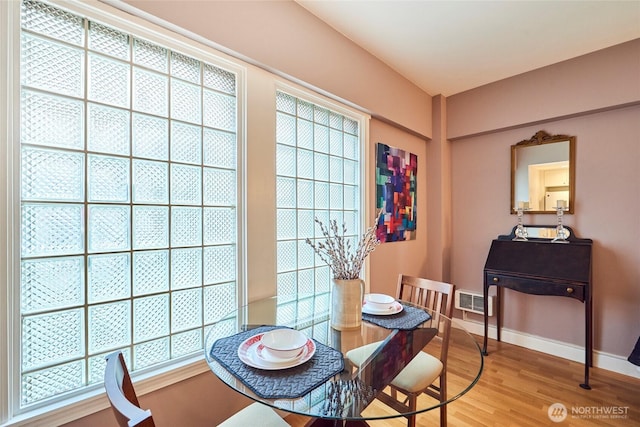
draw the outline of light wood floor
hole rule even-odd
[[[590,369],[590,384],[593,390],[585,390],[579,387],[584,378],[584,368],[582,364],[520,347],[490,340],[488,348],[489,354],[484,360],[484,370],[478,383],[465,395],[448,405],[448,426],[453,427],[501,426],[528,427],[553,426],[598,427],[629,427],[640,426],[640,380],[597,368]],[[614,406],[619,411],[626,411],[626,418],[607,418],[603,415],[579,418],[571,411],[610,411]],[[568,417],[561,423],[552,422],[548,416],[548,407],[555,403],[561,403],[568,409]],[[417,427],[439,426],[439,410],[418,415]],[[404,418],[370,421],[371,427],[402,427],[407,425]],[[309,418],[297,415],[289,415],[285,419],[292,427],[303,427]],[[392,412],[387,407],[375,400],[368,409],[373,412]],[[423,395],[420,399],[431,399]]]

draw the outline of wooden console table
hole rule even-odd
[[[483,354],[487,356],[488,318],[488,294],[490,286],[496,286],[497,341],[500,341],[501,323],[501,299],[502,287],[529,294],[542,295],[562,296],[576,299],[583,303],[585,308],[585,380],[580,386],[585,389],[590,389],[589,380],[589,368],[592,364],[593,343],[592,338],[591,262],[592,240],[576,238],[574,232],[568,227],[570,235],[566,242],[553,242],[549,239],[541,238],[531,238],[527,241],[515,241],[515,226],[511,234],[500,236],[492,242],[484,270],[484,333]]]

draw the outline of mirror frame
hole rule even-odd
[[[532,138],[521,141],[511,146],[511,197],[510,214],[516,214],[515,207],[517,202],[515,199],[516,153],[518,149],[529,147],[569,141],[569,204],[568,210],[564,213],[573,214],[575,209],[575,136],[561,135],[551,135],[541,130],[536,133]],[[557,211],[533,210],[525,210],[523,214],[551,214],[555,215]]]

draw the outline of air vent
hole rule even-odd
[[[455,307],[461,310],[480,314],[484,314],[484,299],[483,295],[464,290],[457,290],[455,293]],[[488,305],[488,316],[493,316],[493,304],[494,296],[489,296]]]

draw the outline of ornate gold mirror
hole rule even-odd
[[[566,208],[565,212],[574,214],[575,198],[575,138],[564,135],[556,135],[552,136],[543,131],[539,131],[530,139],[521,141],[511,147],[511,203],[510,210],[513,214],[518,207],[523,208],[524,213],[545,214],[555,214],[557,206],[562,206]]]

